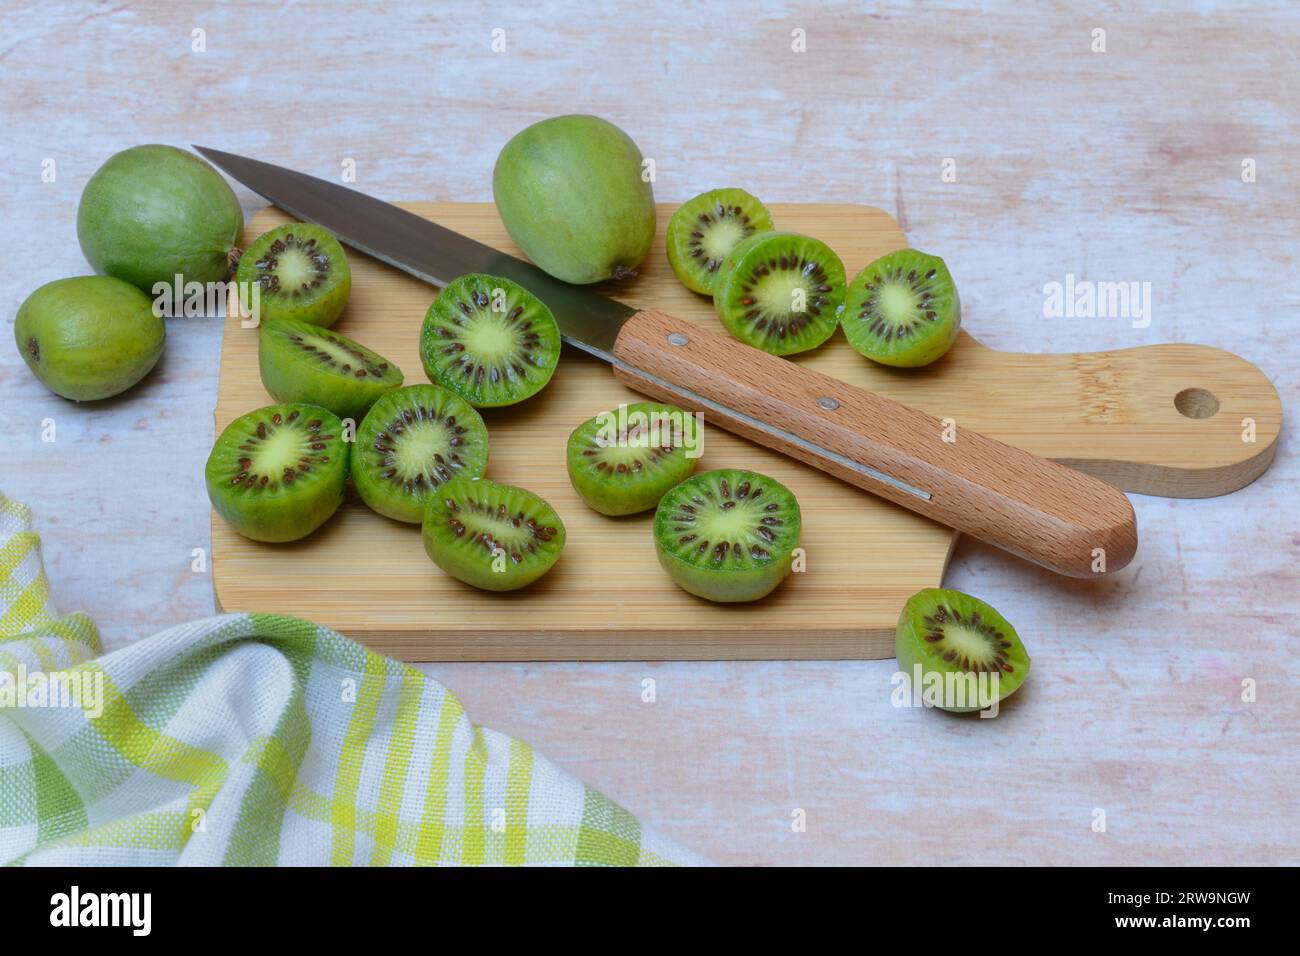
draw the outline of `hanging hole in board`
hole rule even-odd
[[[1177,393],[1174,398],[1174,404],[1179,413],[1188,418],[1195,419],[1208,419],[1218,412],[1220,405],[1217,396],[1213,393],[1206,389],[1193,387],[1185,389]]]

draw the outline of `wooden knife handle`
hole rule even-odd
[[[706,414],[704,420],[827,472],[851,484],[1064,575],[1084,577],[1120,569],[1129,563],[1137,546],[1135,514],[1125,494],[1106,482],[963,428],[947,427],[942,420],[661,312],[643,310],[626,321],[614,345],[615,373],[623,383],[651,397]]]

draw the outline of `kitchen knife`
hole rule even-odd
[[[1084,577],[1120,569],[1129,563],[1137,546],[1135,515],[1125,494],[1101,480],[966,429],[950,427],[940,419],[658,311],[634,308],[585,288],[559,281],[532,265],[361,192],[285,168],[197,145],[198,151],[237,180],[296,218],[325,226],[347,245],[439,287],[464,273],[481,272],[514,280],[539,297],[555,313],[564,341],[611,364],[616,377],[640,393],[705,414],[706,421],[816,467],[862,489],[1061,574]]]

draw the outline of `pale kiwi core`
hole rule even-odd
[[[297,289],[310,284],[316,277],[317,265],[305,255],[297,245],[288,247],[278,255],[275,271],[280,278],[280,287]]]
[[[753,294],[756,300],[769,315],[790,315],[802,311],[807,311],[807,302],[815,295],[815,291],[806,277],[801,274],[785,272],[774,272],[760,278],[755,285]],[[797,308],[796,295],[799,295],[804,305],[803,309]]]
[[[749,234],[744,224],[729,216],[717,219],[704,233],[700,244],[708,259],[721,261],[742,240]]]
[[[442,421],[418,420],[406,425],[400,442],[394,444],[393,465],[402,479],[412,479],[427,472],[431,461],[441,461],[450,457],[456,450],[451,441],[453,434]]]
[[[878,302],[881,315],[891,324],[902,325],[910,323],[918,313],[919,300],[912,290],[904,286],[890,282],[881,289]]]

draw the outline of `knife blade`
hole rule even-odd
[[[559,281],[533,265],[364,193],[287,168],[197,145],[195,149],[240,182],[296,218],[326,227],[347,245],[433,285],[442,286],[464,273],[479,272],[514,280],[539,297],[554,313],[564,341],[611,364],[617,378],[644,394],[704,413],[707,421],[796,458],[863,489],[1062,574],[1082,577],[1119,570],[1130,562],[1138,542],[1132,506],[1122,492],[1103,481],[966,429],[956,432],[938,418],[660,312],[630,307],[586,288]]]
[[[440,288],[462,274],[477,272],[503,277],[519,283],[541,299],[555,315],[565,342],[613,363],[612,347],[623,324],[636,310],[613,299],[555,279],[537,267],[400,208],[343,186],[282,167],[206,147],[193,147],[228,174],[297,219],[322,225],[347,245]]]

